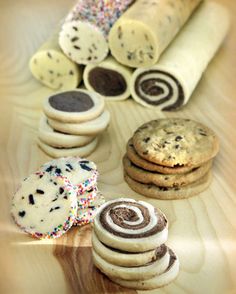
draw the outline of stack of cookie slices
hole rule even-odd
[[[148,203],[126,198],[121,198],[112,201],[106,202],[99,210],[94,220],[94,230],[92,236],[93,256],[93,260],[96,267],[113,281],[118,284],[130,288],[144,290],[157,288],[166,285],[171,282],[177,277],[179,270],[179,262],[175,253],[165,245],[168,235],[168,225],[167,220],[163,213]]]
[[[105,201],[104,197],[99,192],[97,186],[97,181],[98,173],[96,165],[91,161],[77,157],[68,157],[51,161],[45,164],[37,171],[24,180],[19,188],[13,197],[11,214],[16,223],[26,232],[37,238],[43,239],[59,237],[69,230],[74,224],[79,226],[90,223],[93,219],[98,209]]]
[[[81,90],[76,90],[57,93],[47,98],[44,103],[43,107],[44,113],[40,121],[39,130],[39,135],[38,144],[43,151],[52,157],[57,158],[65,156],[77,156],[84,157],[89,155],[96,148],[98,141],[97,135],[104,131],[108,126],[110,119],[110,115],[108,111],[104,109],[104,99],[97,94],[86,90],[80,89]]]
[[[128,141],[127,146],[126,153],[123,159],[124,173],[125,180],[132,189],[137,192],[148,197],[163,199],[178,199],[187,198],[202,192],[208,187],[211,181],[211,173],[212,161],[218,152],[219,148],[219,141],[216,135],[212,130],[200,123],[188,119],[174,118],[169,119],[164,119],[154,120],[144,124],[136,130],[132,138]]]

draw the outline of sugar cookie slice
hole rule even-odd
[[[137,281],[141,279],[143,280],[148,279],[156,275],[158,275],[164,272],[167,268],[169,264],[170,256],[168,251],[162,256],[158,256],[152,261],[147,264],[141,265],[142,266],[129,267],[125,267],[112,264],[108,262],[98,255],[95,250],[92,250],[93,257],[93,261],[96,267],[100,269],[103,273],[109,277],[118,279],[122,279],[134,281],[135,280]]]
[[[76,89],[78,90],[66,91],[57,93],[50,96],[45,99],[43,106],[44,113],[50,118],[63,122],[76,123],[83,122],[94,119],[99,116],[102,112],[104,108],[104,99],[100,96],[93,92],[88,91],[83,89]]]
[[[94,221],[94,229],[97,236],[101,242],[111,247],[130,252],[144,252],[155,248],[166,242],[168,234],[168,227],[167,220],[163,213],[148,203],[143,201],[137,201],[127,198],[120,198],[115,200],[109,201],[102,205],[98,212]]]
[[[95,138],[93,141],[88,144],[84,146],[79,147],[67,148],[60,148],[52,147],[46,144],[39,139],[37,141],[38,145],[45,153],[54,158],[57,158],[71,156],[78,156],[85,157],[91,154],[95,149],[98,143],[98,138]]]
[[[111,264],[126,267],[136,266],[140,266],[148,263],[166,254],[167,248],[165,245],[161,245],[161,246],[155,249],[144,252],[136,253],[132,253],[115,249],[108,246],[102,243],[97,237],[94,231],[93,230],[92,237],[92,245],[93,249],[98,255]]]
[[[88,122],[76,123],[63,123],[63,122],[52,119],[48,119],[49,125],[54,129],[58,131],[70,134],[79,135],[94,135],[98,134],[102,132],[108,127],[110,120],[110,114],[106,109],[100,116],[93,120],[87,121]]]
[[[180,187],[163,187],[157,186],[153,184],[144,184],[134,180],[129,176],[125,172],[124,174],[124,178],[127,183],[131,189],[138,193],[148,197],[153,198],[165,200],[175,200],[187,198],[194,196],[206,190],[209,186],[211,182],[212,178],[212,175],[210,170],[208,173],[198,180],[196,182],[188,184],[188,185]]]
[[[123,163],[124,169],[129,176],[133,179],[141,183],[148,184],[153,184],[162,187],[180,187],[185,186],[198,180],[204,176],[208,172],[212,165],[212,161],[211,160],[198,167],[187,173],[181,174],[172,174],[168,175],[155,172],[150,172],[138,167],[132,163],[126,155],[123,158]]]
[[[71,60],[64,54],[59,46],[58,41],[59,32],[57,31],[39,48],[31,58],[29,63],[29,67],[31,72],[33,76],[43,84],[52,89],[57,90],[69,90],[74,89],[78,86],[82,79],[82,67],[78,65]]]
[[[64,157],[57,159],[52,160],[48,162],[41,166],[40,170],[51,174],[62,175],[68,178],[72,184],[77,186],[78,193],[78,197],[85,192],[89,190],[95,186],[97,182],[98,173],[96,164],[92,161],[86,160],[88,159],[77,157]]]
[[[23,181],[20,187],[13,197],[11,213],[16,223],[26,232],[30,234],[34,237],[42,239],[46,238],[55,238],[59,237],[69,230],[72,225],[73,224],[77,214],[77,190],[75,186],[71,184],[67,178],[60,176],[51,175],[47,173],[39,172],[31,175]]]
[[[170,283],[174,281],[177,277],[179,272],[179,262],[178,258],[174,252],[170,249],[169,248],[170,259],[168,267],[165,271],[165,272],[159,275],[157,275],[149,279],[144,280],[144,279],[138,280],[140,281],[134,281],[136,280],[131,281],[123,279],[119,279],[111,277],[110,278],[112,281],[122,286],[133,289],[142,290],[149,290],[159,288],[165,286]]]
[[[94,136],[86,136],[72,135],[59,132],[55,130],[49,125],[47,121],[47,117],[43,114],[40,120],[39,127],[39,133],[38,135],[41,141],[42,141],[46,144],[51,146],[52,147],[58,147],[69,148],[78,147],[86,145],[91,142],[94,138]]]

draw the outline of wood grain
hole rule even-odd
[[[56,25],[72,5],[72,1],[54,0],[48,1],[44,0],[32,1],[28,0],[12,1],[2,0],[0,4],[0,88],[1,104],[0,127],[0,175],[1,190],[0,205],[0,293],[46,293],[135,293],[112,283],[93,267],[91,259],[90,226],[74,228],[61,238],[55,241],[36,241],[20,231],[14,224],[9,214],[12,195],[21,180],[49,159],[36,145],[38,120],[40,116],[42,100],[53,91],[42,86],[32,78],[28,68],[28,59],[54,29]],[[236,293],[236,199],[235,195],[236,189],[235,173],[236,159],[235,102],[236,64],[235,57],[236,21],[232,16],[232,28],[224,44],[209,66],[189,103],[182,110],[172,113],[163,113],[143,108],[132,101],[107,103],[107,107],[111,113],[112,118],[110,127],[101,137],[98,148],[89,158],[97,163],[100,173],[99,187],[108,200],[120,196],[128,196],[137,199],[148,200],[129,189],[123,179],[121,159],[125,151],[125,144],[136,128],[150,119],[164,117],[183,117],[195,119],[213,128],[221,139],[221,150],[215,161],[213,169],[214,176],[212,184],[209,189],[200,195],[187,200],[175,201],[161,201],[150,199],[149,202],[163,210],[169,219],[170,225],[168,244],[173,247],[179,256],[181,264],[181,271],[176,281],[163,289],[140,293],[212,293],[217,294]],[[236,1],[218,0],[230,8],[232,15],[236,14]]]

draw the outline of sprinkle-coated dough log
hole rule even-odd
[[[62,49],[67,56],[78,64],[84,64],[100,62],[106,57],[109,51],[107,37],[112,25],[129,6],[134,0],[129,0],[115,1],[111,0],[107,1],[97,0],[78,0],[76,4],[67,17],[65,22],[62,27],[59,38],[59,43]]]
[[[75,63],[66,56],[62,51],[58,43],[58,37],[60,33],[56,32],[43,44],[31,58],[29,64],[30,69],[33,76],[43,84],[55,90],[69,90],[74,89],[78,86],[81,81],[82,77],[82,68]]]
[[[39,146],[45,153],[54,158],[57,158],[69,156],[78,156],[85,157],[91,154],[95,149],[98,143],[98,138],[95,138],[95,139],[86,145],[85,146],[69,148],[58,148],[49,146],[39,139],[38,138],[37,142]]]
[[[175,39],[170,45],[160,58],[156,65],[147,69],[142,68],[136,70],[133,75],[131,81],[131,93],[133,98],[139,103],[148,107],[154,107],[163,110],[169,111],[174,110],[187,103],[199,81],[208,64],[214,56],[225,37],[229,27],[229,17],[228,13],[224,7],[217,3],[211,2],[206,2],[201,4],[195,13]]]
[[[38,135],[40,139],[41,140],[46,144],[53,147],[60,147],[67,148],[78,147],[86,145],[91,142],[94,138],[94,136],[83,136],[66,134],[59,132],[55,130],[49,125],[47,121],[47,117],[43,114],[40,120],[39,127],[39,133]]]
[[[160,55],[173,39],[184,24],[201,1],[202,0],[154,0],[150,1],[142,0],[137,0],[118,20],[112,28],[109,34],[109,45],[113,56],[122,64],[134,67],[144,67],[154,65],[157,61]]]
[[[168,227],[167,220],[162,212],[156,209],[148,203],[143,201],[137,201],[127,198],[120,198],[107,202],[101,206],[94,220],[94,229],[99,240],[110,247],[130,252],[142,252],[154,249],[166,242],[168,234]]]
[[[84,72],[83,77],[84,83],[87,89],[91,91],[95,91],[105,98],[111,101],[123,100],[127,99],[130,95],[130,81],[132,74],[132,70],[129,68],[120,64],[111,56],[110,56],[100,63],[96,64],[90,64],[86,66]]]
[[[49,238],[55,238],[59,237],[67,231],[73,224],[77,214],[77,190],[76,186],[72,185],[67,178],[57,175],[52,175],[48,173],[38,172],[31,175],[23,181],[20,187],[13,197],[11,213],[16,223],[25,231],[35,237],[40,239]]]

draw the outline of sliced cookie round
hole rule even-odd
[[[201,178],[195,182],[182,187],[163,187],[157,186],[153,184],[144,184],[134,180],[129,176],[125,172],[124,178],[127,183],[130,187],[133,190],[138,193],[148,197],[153,198],[165,200],[175,200],[187,198],[191,197],[202,192],[208,188],[211,182],[212,178],[211,171],[210,171]]]
[[[162,244],[166,242],[168,234],[168,227],[167,220],[163,213],[148,203],[143,201],[137,201],[127,198],[120,198],[115,200],[109,201],[102,205],[97,214],[94,221],[94,229],[99,240],[110,247],[130,252],[142,252],[154,249]]]
[[[71,156],[78,156],[85,157],[91,154],[95,149],[98,143],[98,138],[95,138],[95,139],[86,145],[84,146],[69,148],[62,148],[49,146],[39,139],[37,141],[39,147],[48,155],[54,158],[57,158]]]
[[[38,135],[41,141],[42,141],[46,144],[52,147],[58,147],[67,148],[80,147],[86,145],[91,142],[94,138],[94,136],[86,136],[72,135],[59,132],[55,130],[48,124],[47,117],[43,114],[40,120],[39,127],[39,133]]]
[[[167,285],[172,282],[177,278],[179,271],[179,262],[178,258],[174,252],[170,249],[169,250],[170,258],[168,267],[167,268],[162,274],[153,276],[152,278],[148,279],[141,279],[137,281],[136,280],[130,281],[126,279],[119,279],[111,277],[109,277],[112,281],[122,286],[133,289],[140,290],[149,290],[159,288]]]
[[[97,167],[95,163],[86,159],[78,157],[65,157],[57,159],[48,162],[41,166],[40,170],[51,174],[62,175],[68,178],[72,184],[77,186],[78,192],[78,196],[89,190],[96,185],[97,181],[98,174]]]
[[[52,119],[48,119],[48,122],[51,127],[56,130],[62,132],[69,134],[80,135],[96,135],[102,132],[108,127],[110,120],[110,114],[106,109],[100,116],[92,120],[80,123],[64,123],[60,121]]]
[[[141,266],[148,263],[157,260],[155,259],[159,259],[165,255],[167,251],[167,247],[164,244],[159,247],[155,249],[144,252],[136,253],[132,253],[124,251],[119,250],[108,246],[102,243],[97,237],[94,231],[93,230],[92,237],[92,245],[93,249],[98,255],[109,263],[112,264],[125,267],[129,267],[133,266],[134,267]]]
[[[73,185],[70,182],[67,178],[57,175],[53,175],[41,172],[36,173],[31,175],[23,181],[20,187],[13,197],[11,213],[17,225],[26,232],[37,238],[43,239],[59,237],[69,230],[75,221],[77,214],[77,188]]]
[[[164,119],[154,120],[146,123],[136,130],[133,136],[133,143],[135,149],[140,156],[147,160],[161,165],[173,167],[176,166],[191,166],[189,167],[200,165],[214,157],[217,153],[219,149],[219,141],[216,135],[212,130],[200,123],[192,120],[179,118],[171,118],[169,119]]]
[[[202,177],[208,172],[212,165],[212,161],[211,160],[204,164],[199,167],[195,168],[189,172],[182,174],[170,174],[170,175],[147,171],[133,164],[126,155],[123,158],[123,163],[124,169],[129,176],[133,179],[141,183],[148,184],[153,184],[162,187],[178,187],[187,185],[196,181]]]
[[[79,89],[75,90],[67,91],[57,93],[50,96],[45,100],[43,105],[43,109],[46,115],[50,118],[63,122],[76,123],[83,122],[89,120],[95,119],[97,117],[103,112],[104,108],[104,99],[99,95],[93,92],[88,91],[83,89]]]
[[[134,147],[132,138],[130,138],[128,142],[126,147],[127,155],[131,162],[132,162],[137,166],[149,171],[158,172],[164,174],[182,174],[190,171],[194,168],[193,167],[185,166],[180,166],[170,167],[159,165],[155,163],[148,161],[140,156],[136,151]]]
[[[109,277],[114,278],[129,280],[136,280],[136,281],[141,279],[143,280],[148,279],[156,275],[158,275],[164,272],[167,268],[169,264],[170,258],[170,256],[168,251],[163,255],[162,256],[158,256],[152,261],[147,264],[142,265],[133,267],[125,267],[112,264],[107,261],[100,256],[99,255],[94,249],[92,252],[93,257],[93,261],[96,267],[99,268],[101,272],[102,272]],[[158,253],[159,252],[156,252],[156,256]]]

